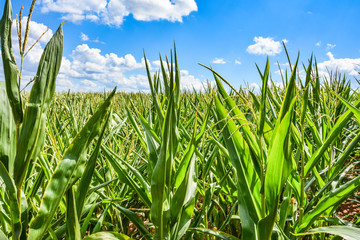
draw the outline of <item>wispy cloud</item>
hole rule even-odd
[[[106,43],[97,39],[90,39],[88,35],[87,35],[82,32],[81,31],[80,37],[81,41],[87,42],[91,42],[104,44]]]
[[[335,44],[331,44],[329,43],[325,46],[327,46],[326,49],[329,50],[330,50],[336,47],[336,45]]]
[[[88,36],[89,35],[87,35],[83,33],[80,34],[81,41],[89,41],[90,40]]]
[[[236,59],[235,62],[235,64],[241,65],[243,63],[241,61]]]

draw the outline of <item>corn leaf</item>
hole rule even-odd
[[[21,187],[29,166],[37,157],[43,146],[44,142],[45,132],[46,116],[49,105],[53,98],[55,90],[55,85],[56,77],[59,71],[62,58],[63,48],[63,40],[62,23],[49,42],[46,46],[42,55],[40,61],[35,79],[34,84],[31,90],[24,116],[24,121],[20,133],[17,145],[17,152],[15,160],[15,164],[18,168],[14,172],[14,180],[18,190]]]
[[[101,127],[104,119],[108,112],[109,107],[116,90],[116,87],[109,96],[99,108],[96,113],[92,116],[75,138],[64,154],[63,158],[59,163],[54,172],[48,184],[43,197],[38,214],[31,222],[30,225],[29,239],[40,239],[45,233],[49,225],[62,198],[66,191],[70,186],[72,176],[76,170],[78,164],[82,162],[82,159],[85,159],[87,151],[92,141],[101,130]]]
[[[99,233],[92,234],[83,239],[86,240],[131,240],[131,238],[125,235],[119,233],[109,232],[97,232]]]
[[[17,68],[14,55],[12,48],[12,41],[11,36],[12,22],[13,18],[12,15],[12,11],[11,0],[6,0],[2,18],[0,24],[1,53],[2,57],[5,80],[6,90],[9,101],[12,111],[15,122],[18,125],[22,124],[23,118],[22,102],[21,98],[20,91],[17,80]]]
[[[9,102],[6,93],[5,87],[5,83],[1,81],[0,84],[0,142],[0,160],[4,165],[9,173],[13,173],[13,169],[14,161],[16,150],[16,128],[13,116]]]

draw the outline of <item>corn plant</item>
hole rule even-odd
[[[42,239],[53,232],[50,226],[58,208],[66,195],[67,236],[71,239],[79,239],[79,227],[77,215],[81,214],[82,206],[82,193],[88,189],[88,185],[85,180],[91,173],[91,165],[86,164],[87,152],[93,139],[100,134],[100,142],[106,125],[110,116],[108,110],[116,90],[114,90],[78,133],[67,148],[64,154],[54,170],[47,169],[49,175],[44,187],[39,191],[40,185],[28,186],[27,179],[33,174],[41,176],[41,172],[34,172],[34,165],[38,163],[42,157],[40,153],[44,145],[46,123],[48,110],[54,95],[56,78],[59,71],[62,57],[63,45],[62,23],[46,46],[41,57],[33,85],[23,112],[22,97],[19,90],[18,71],[12,49],[11,40],[12,12],[11,1],[6,0],[3,16],[1,20],[1,46],[5,80],[5,85],[1,83],[1,91],[7,93],[7,98],[2,93],[1,102],[1,154],[0,173],[3,183],[1,194],[1,220],[2,226],[1,235],[2,239]],[[90,158],[89,162],[95,161],[99,147],[94,150],[94,157]],[[76,192],[73,186],[80,179]]]
[[[236,172],[239,212],[242,230],[241,239],[269,239],[276,236],[281,239],[295,238],[314,226],[322,227],[327,225],[320,216],[331,218],[338,206],[358,189],[360,184],[360,178],[356,177],[347,181],[341,187],[339,183],[344,181],[344,176],[354,165],[344,167],[344,163],[356,146],[359,140],[356,135],[352,138],[347,138],[345,143],[340,141],[341,154],[334,154],[333,148],[342,137],[341,132],[346,125],[354,126],[351,118],[359,102],[347,110],[344,105],[340,106],[338,100],[336,107],[330,108],[337,113],[337,119],[330,123],[327,119],[323,119],[323,124],[315,124],[313,115],[319,114],[317,111],[336,100],[330,88],[329,94],[323,95],[332,99],[323,99],[319,102],[315,101],[321,96],[317,71],[312,71],[312,58],[310,58],[308,67],[304,67],[306,74],[306,80],[304,86],[299,78],[299,84],[304,89],[298,89],[296,84],[298,60],[294,64],[290,78],[285,80],[286,84],[286,91],[282,92],[274,86],[269,88],[269,62],[267,61],[264,73],[259,71],[263,84],[260,98],[251,92],[252,103],[234,88],[232,88],[242,100],[249,110],[249,116],[244,114],[225,90],[219,79],[228,82],[212,69],[218,90],[218,96],[214,94],[217,120],[223,137],[222,144],[228,152],[228,156]],[[340,80],[337,89],[341,89],[341,94],[349,97],[349,85]],[[310,200],[305,196],[309,188],[315,191]],[[202,229],[193,229],[217,236],[219,233]],[[316,126],[326,127],[322,133],[321,140]],[[342,231],[357,231],[356,227],[348,230],[345,226]],[[310,98],[311,92],[315,99]],[[329,231],[336,228],[328,227]],[[327,228],[321,228],[325,233]],[[310,92],[310,85],[314,86]],[[317,141],[313,147],[313,140]]]

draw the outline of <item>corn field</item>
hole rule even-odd
[[[282,74],[282,85],[275,84],[271,78],[269,59],[264,70],[258,68],[262,86],[258,93],[244,88],[237,89],[212,68],[205,66],[203,70],[213,73],[214,85],[209,84],[203,92],[181,90],[180,70],[175,47],[166,58],[166,64],[160,59],[161,69],[154,75],[146,65],[150,93],[126,93],[122,92],[84,93],[55,93],[56,79],[61,63],[63,47],[62,23],[44,50],[30,93],[20,92],[21,68],[15,61],[11,41],[12,8],[10,0],[6,0],[0,27],[1,49],[5,78],[0,84],[0,240],[81,239],[151,239],[160,240],[197,239],[202,240],[223,239],[227,240],[314,239],[360,239],[360,212],[358,208],[346,215],[341,210],[342,206],[359,206],[359,194],[360,178],[358,165],[360,161],[360,93],[352,87],[346,76],[339,73],[331,73],[326,77],[318,74],[316,59],[312,55],[306,63],[300,63],[298,58],[289,64],[288,72]],[[300,77],[299,70],[305,70],[305,77]]]

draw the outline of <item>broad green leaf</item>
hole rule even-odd
[[[262,94],[261,99],[260,114],[259,123],[259,127],[258,131],[261,136],[263,133],[265,121],[266,106],[267,94],[268,85],[269,73],[269,58],[267,58],[267,60],[264,73],[262,76],[262,80],[263,84],[261,90]],[[259,72],[261,73],[259,69],[258,67]]]
[[[19,201],[17,197],[17,190],[15,186],[15,184],[13,180],[10,176],[6,168],[3,164],[4,163],[0,162],[0,175],[6,187],[6,193],[8,194],[10,209],[10,214],[12,233],[16,240],[20,236],[22,229],[21,223],[20,220],[20,208]]]
[[[160,121],[160,123],[163,123],[164,119],[164,115],[162,110],[161,107],[159,100],[154,87],[154,83],[153,83],[150,71],[150,66],[149,68],[148,62],[144,51],[144,56],[146,69],[149,83],[150,88],[153,100],[153,105],[154,103],[157,113],[157,115]]]
[[[98,139],[98,141],[94,150],[86,165],[86,167],[82,176],[79,182],[75,197],[76,201],[76,204],[77,216],[81,216],[82,211],[83,207],[93,175],[98,157],[100,149],[104,135],[105,130],[109,122],[109,121],[111,114],[108,114],[104,124],[103,125],[102,130]]]
[[[228,94],[218,78],[218,74],[211,69],[209,70],[212,70],[214,74],[214,78],[216,82],[218,90],[222,97],[224,98],[225,102],[235,117],[235,118],[243,132],[243,136],[249,146],[250,151],[254,154],[253,160],[256,172],[257,171],[258,175],[260,175],[260,155],[261,157],[260,149],[256,141],[256,139],[249,126],[249,123],[246,118],[243,112],[242,113],[236,104]],[[223,79],[220,75],[219,78]]]
[[[116,87],[109,96],[99,108],[96,113],[92,116],[75,138],[64,154],[63,158],[59,163],[54,172],[48,184],[41,202],[39,211],[35,218],[31,221],[29,235],[29,239],[40,239],[45,233],[64,194],[72,182],[72,177],[76,170],[77,166],[83,162],[86,157],[87,151],[92,141],[98,134],[101,130],[101,127],[105,117],[106,116],[116,90]]]
[[[148,231],[145,226],[143,222],[137,214],[132,211],[120,206],[121,205],[115,204],[113,204],[116,208],[130,220],[143,235],[145,238],[145,239],[149,240],[153,239],[151,234]]]
[[[110,202],[106,207],[105,209],[98,220],[92,232],[93,233],[94,233],[98,232],[101,228],[103,224],[105,218],[108,212],[108,210],[112,203]]]
[[[84,240],[131,240],[131,238],[125,235],[119,233],[109,232],[97,232],[99,233],[92,234],[84,238]]]
[[[360,110],[358,109],[350,103],[344,99],[344,98],[332,91],[334,95],[335,94],[349,109],[350,110],[351,110],[359,122],[360,122]]]
[[[96,208],[98,207],[98,204],[93,204],[90,209],[87,215],[82,223],[82,225],[80,231],[81,232],[81,236],[84,237],[89,226],[90,220],[92,216],[95,209]]]
[[[335,208],[348,198],[349,196],[359,188],[360,184],[360,175],[354,179],[348,182],[340,187],[329,192],[321,199],[319,201],[315,207],[310,211],[304,215],[303,221],[301,225],[296,226],[296,231],[297,233],[306,231],[310,226],[313,222],[319,218],[321,214],[331,208]]]
[[[22,126],[17,144],[17,151],[15,160],[16,170],[14,173],[14,180],[18,189],[20,189],[22,185],[30,163],[34,161],[43,147],[45,134],[46,116],[49,105],[53,98],[55,90],[55,85],[56,77],[59,71],[62,58],[63,48],[63,40],[62,23],[56,32],[46,46],[42,55],[40,61],[34,83],[30,93],[29,100],[26,107],[23,124]]]
[[[151,206],[151,199],[149,195],[148,187],[144,187],[142,188],[132,176],[128,174],[128,171],[124,165],[125,161],[121,160],[121,158],[114,153],[108,148],[103,146],[102,148],[105,156],[106,158],[114,169],[118,176],[121,181],[129,186],[134,189],[146,206],[149,207]],[[136,171],[137,170],[132,167],[129,169],[138,173],[138,177],[142,175]],[[141,182],[147,186],[147,184],[144,179],[140,177]],[[132,166],[129,164],[127,164],[127,167]]]
[[[195,156],[193,155],[187,167],[185,175],[179,186],[175,192],[172,201],[171,210],[170,208],[171,213],[172,223],[176,229],[172,235],[175,240],[181,239],[185,233],[190,224],[195,205],[195,198],[196,194],[197,182],[195,164]]]
[[[223,131],[222,131],[226,144],[227,149],[229,152],[230,159],[233,166],[236,170],[238,181],[237,188],[238,186],[239,210],[239,214],[242,224],[243,234],[247,236],[247,239],[257,239],[256,225],[259,219],[260,214],[259,205],[259,199],[254,198],[254,194],[261,192],[251,187],[259,183],[253,182],[256,175],[251,163],[248,146],[242,137],[233,121],[227,117],[228,113],[222,105],[218,98],[214,95],[217,114],[218,114]]]
[[[166,178],[171,170],[172,169],[168,169],[171,158],[171,148],[172,146],[170,137],[175,137],[171,134],[172,128],[172,124],[174,124],[173,95],[169,101],[169,105],[164,121],[164,128],[163,137],[160,149],[160,153],[152,174],[151,179],[151,195],[153,200],[151,207],[151,219],[155,226],[155,240],[162,240],[169,239],[170,231],[170,209],[168,196],[167,193],[171,190],[166,188],[166,183],[170,180]]]
[[[5,88],[5,82],[0,81],[0,137],[0,160],[4,165],[10,174],[13,173],[13,169],[14,161],[16,150],[16,128],[13,116]]]
[[[341,132],[344,126],[346,125],[353,115],[352,110],[348,110],[342,115],[341,115],[334,125],[331,129],[331,130],[323,144],[316,151],[308,161],[305,166],[304,176],[305,174],[305,176],[309,174],[312,169],[319,161],[322,157],[324,153],[328,148],[330,145],[336,138]],[[354,107],[359,107],[360,105],[360,100],[358,100],[354,103]]]
[[[336,235],[340,236],[346,240],[358,240],[360,235],[360,229],[355,227],[345,226],[331,226],[327,227],[323,227],[312,229],[308,232],[315,233],[327,233]]]
[[[17,68],[14,55],[12,48],[12,41],[11,34],[13,17],[12,16],[12,11],[11,0],[6,0],[5,4],[2,18],[0,22],[0,31],[1,47],[1,51],[5,81],[6,90],[9,101],[12,111],[15,122],[18,125],[22,124],[23,118],[22,101],[18,84],[17,73]]]
[[[66,196],[67,200],[66,219],[67,236],[69,240],[81,240],[80,226],[79,223],[77,211],[76,206],[76,202],[75,198],[74,189],[72,186],[67,192]]]
[[[0,230],[0,240],[8,240],[8,239],[4,233]]]
[[[288,148],[288,140],[291,123],[292,110],[295,103],[295,97],[290,106],[289,110],[282,120],[278,127],[276,127],[273,136],[274,136],[272,146],[267,159],[267,166],[265,178],[265,191],[266,205],[269,211],[269,213],[264,219],[259,222],[259,227],[260,239],[270,239],[277,212],[281,191],[290,174],[292,163]]]
[[[210,230],[212,229],[198,228],[189,228],[189,230],[187,231],[198,233],[202,233],[206,235],[209,235],[214,236],[221,239],[228,240],[239,240],[239,239],[226,233],[220,231]]]

